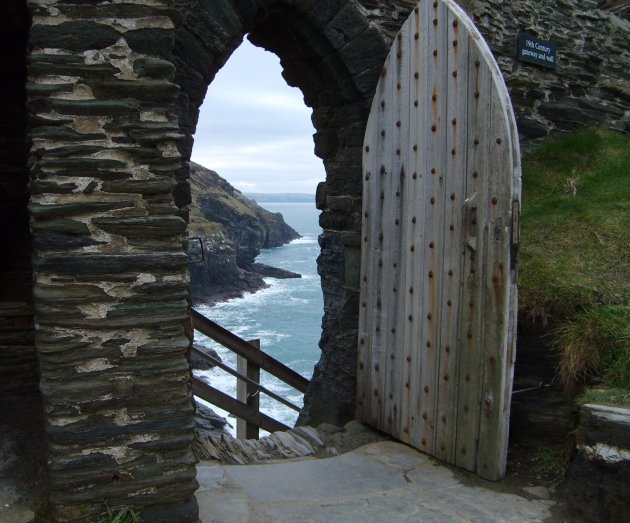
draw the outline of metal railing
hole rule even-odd
[[[259,411],[259,398],[262,393],[294,410],[300,411],[300,408],[260,384],[260,369],[264,370],[300,392],[305,393],[310,381],[262,351],[258,339],[248,342],[192,309],[191,316],[194,329],[235,353],[238,358],[238,367],[236,371],[208,353],[193,346],[193,351],[212,365],[219,368],[238,378],[237,399],[228,395],[193,376],[193,394],[239,418],[236,437],[250,439],[258,438],[259,428],[269,432],[289,430],[288,426]]]

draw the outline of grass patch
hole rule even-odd
[[[556,342],[561,352],[560,375],[563,382],[570,388],[591,378],[600,377],[611,387],[622,387],[630,385],[630,307],[607,305],[600,305],[576,313],[559,327],[556,333]]]
[[[628,389],[620,388],[586,388],[583,392],[577,399],[578,404],[596,404],[623,407],[630,407],[630,392]]]
[[[522,224],[519,288],[521,312],[526,316],[557,324],[553,339],[561,355],[560,374],[567,389],[573,391],[590,378],[601,377],[608,386],[628,386],[630,379],[630,206],[630,135],[590,129],[548,142],[523,160],[524,202]]]
[[[127,507],[122,508],[117,511],[111,510],[108,506],[107,511],[107,515],[102,517],[97,520],[88,520],[87,523],[140,523],[141,519],[139,513],[132,509]]]
[[[562,479],[566,471],[567,465],[567,456],[559,449],[547,447],[540,447],[533,452],[532,459],[532,463],[535,473],[550,481],[558,481]]]

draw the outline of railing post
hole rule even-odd
[[[254,408],[257,412],[259,411],[260,397],[259,391],[250,384],[237,379],[237,399],[243,403]],[[260,383],[260,367],[248,361],[243,357],[237,356],[237,371],[256,383]],[[237,421],[237,438],[242,439],[259,439],[259,427],[239,418]],[[260,339],[248,341],[255,349],[260,350]]]

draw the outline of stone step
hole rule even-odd
[[[195,452],[200,461],[231,465],[253,464],[275,460],[283,460],[332,457],[354,449],[363,444],[386,439],[385,436],[357,422],[350,422],[343,428],[325,424],[317,428],[303,426],[284,432],[276,432],[258,439],[242,440],[236,439],[225,433],[218,434],[198,431],[194,447]]]

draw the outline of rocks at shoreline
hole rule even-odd
[[[252,267],[254,271],[264,277],[267,277],[279,279],[291,279],[300,278],[303,276],[301,274],[275,267],[260,263],[253,263]]]
[[[198,439],[209,438],[220,438],[224,436],[229,438],[233,438],[227,428],[228,427],[233,428],[226,418],[219,415],[212,409],[201,403],[196,401],[195,404],[195,414],[196,436]]]
[[[282,215],[265,210],[233,187],[215,172],[191,162],[191,184],[193,199],[190,214],[190,236],[201,240],[192,240],[190,246],[203,251],[203,259],[190,264],[193,303],[211,304],[241,296],[247,292],[255,292],[266,287],[264,277],[285,278],[301,277],[295,273],[255,263],[255,259],[263,248],[279,247],[301,236],[284,221]]]
[[[190,355],[190,363],[192,368],[198,370],[208,370],[214,368],[216,365],[212,363],[212,361],[203,357],[193,350]],[[193,344],[193,347],[199,351],[207,354],[216,360],[222,363],[222,360],[217,352],[213,349],[207,347],[203,347]]]

